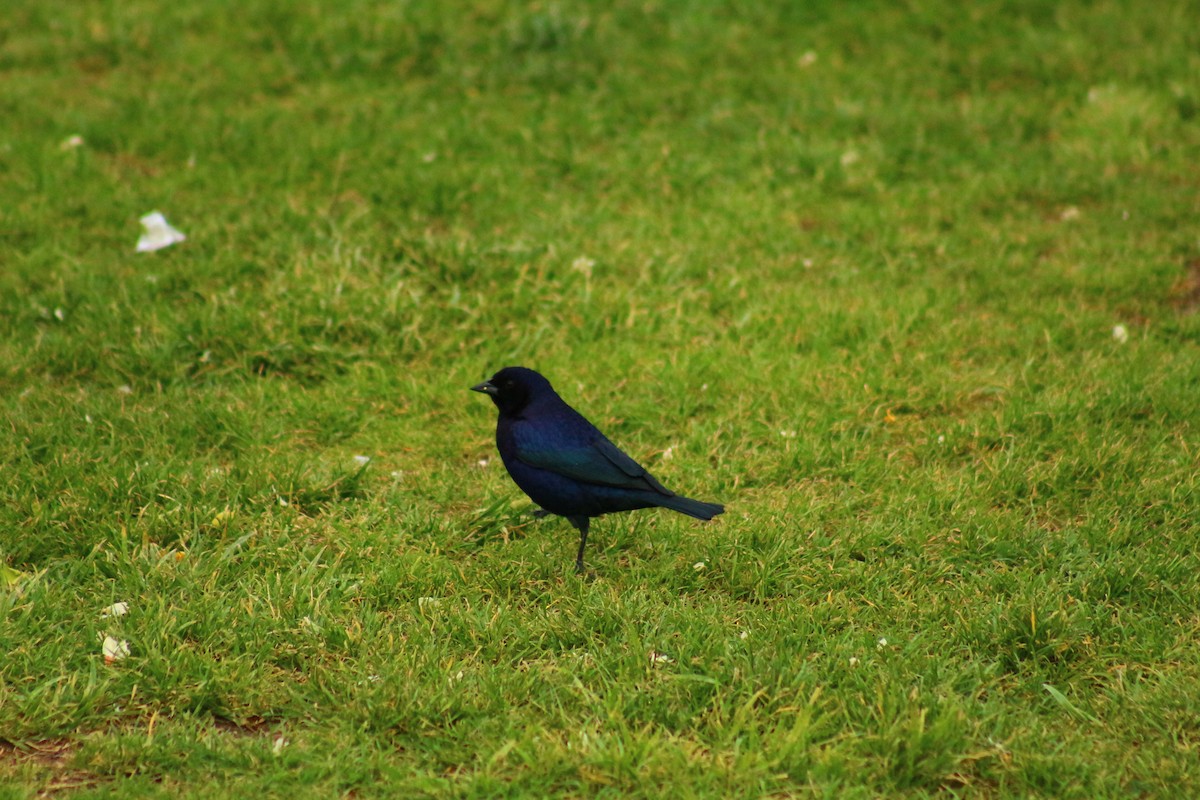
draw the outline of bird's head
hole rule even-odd
[[[505,367],[486,381],[472,387],[472,390],[487,394],[491,398],[502,414],[517,414],[525,408],[531,400],[544,393],[553,394],[553,390],[548,380],[534,370],[522,367]]]

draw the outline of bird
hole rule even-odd
[[[575,565],[576,573],[584,572],[584,553],[591,519],[605,514],[661,506],[706,521],[724,512],[724,505],[682,497],[669,490],[560,397],[546,377],[529,368],[514,366],[504,368],[470,390],[487,394],[497,408],[496,446],[511,479],[540,507],[534,516],[561,515],[579,531],[580,539]]]

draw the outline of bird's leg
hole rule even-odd
[[[581,538],[576,561],[575,569],[578,574],[584,574],[584,564],[583,557],[589,529],[590,518],[586,516],[574,516],[567,519],[579,530]]]
[[[552,514],[553,513],[543,508],[538,508],[533,512],[533,516],[538,519],[543,518]]]

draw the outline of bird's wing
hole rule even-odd
[[[527,446],[518,446],[516,455],[524,463],[584,482],[637,490],[651,490],[670,497],[674,494],[668,490],[634,460],[598,433],[582,446],[574,447],[538,448]]]

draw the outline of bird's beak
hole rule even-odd
[[[498,391],[497,387],[488,381],[472,386],[470,390],[483,393],[490,395],[495,395]]]

